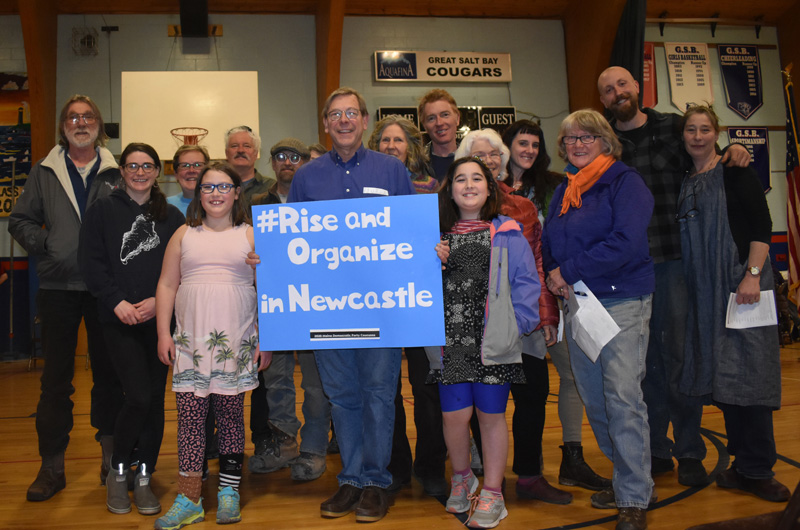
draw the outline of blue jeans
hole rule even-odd
[[[401,348],[385,348],[378,349],[317,350],[315,356],[324,391],[328,395],[343,467],[337,478],[340,485],[349,484],[359,488],[370,486],[388,488],[392,481],[392,476],[387,467],[390,461],[394,423],[394,402],[401,363]]]
[[[681,259],[655,264],[656,290],[653,296],[653,306],[646,363],[646,375],[642,385],[650,423],[650,442],[651,452],[654,457],[665,459],[678,458],[692,458],[703,460],[706,455],[706,448],[700,434],[700,429],[703,410],[702,398],[682,394],[677,390],[684,358],[684,341],[688,299]],[[670,422],[672,423],[674,442],[667,435]]]
[[[302,408],[304,420],[302,427],[296,413],[296,392],[294,380],[295,352],[274,352],[271,364],[264,372],[264,378],[270,421],[280,430],[296,438],[299,430],[301,436],[300,451],[325,456],[327,449],[331,415],[329,402],[323,391],[313,351],[298,351],[297,356],[300,366],[302,377],[301,386],[304,392],[304,396]]]
[[[571,325],[566,332],[575,382],[584,404],[589,421],[601,450],[613,462],[614,468],[612,480],[617,507],[647,508],[651,496],[653,484],[650,474],[650,453],[647,408],[642,397],[641,382],[645,374],[645,357],[648,338],[652,295],[638,298],[616,299],[604,299],[600,301],[620,328],[620,332],[603,348],[595,364],[586,356],[572,337]]]

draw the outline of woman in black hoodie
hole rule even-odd
[[[111,469],[106,481],[108,510],[114,513],[128,513],[131,509],[126,476],[132,461],[131,454],[136,447],[139,463],[134,488],[134,499],[141,514],[155,514],[161,510],[160,503],[149,487],[150,474],[154,471],[163,435],[164,415],[164,396],[168,368],[158,360],[155,315],[155,293],[165,249],[172,235],[185,221],[184,216],[173,206],[168,204],[156,181],[161,168],[158,153],[148,144],[130,143],[123,152],[119,160],[123,179],[119,188],[87,210],[80,234],[79,263],[87,288],[98,298],[100,322],[104,324],[104,336],[115,368],[124,390],[125,402],[116,420]]]

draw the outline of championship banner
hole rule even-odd
[[[419,121],[418,107],[378,107],[376,111],[375,120],[376,123],[382,119],[391,115],[397,115],[405,118],[411,121],[418,129],[423,130],[422,126]]]
[[[769,140],[767,127],[728,127],[728,134],[730,143],[739,143],[744,145],[750,153],[751,157],[751,165],[758,175],[765,193],[771,189],[770,165],[769,156]]]
[[[256,267],[260,347],[266,351],[404,347],[441,345],[445,342],[441,263],[434,249],[440,239],[437,195],[412,195],[256,206],[252,208],[256,251],[261,257],[261,264]]]
[[[656,69],[654,56],[655,46],[653,42],[644,42],[643,85],[640,90],[642,106],[646,108],[653,108],[658,104],[657,90]]]
[[[375,80],[397,82],[479,82],[512,82],[510,53],[491,53],[431,51],[407,51],[385,50],[374,52]]]
[[[763,95],[758,46],[750,45],[719,44],[717,48],[722,78],[728,107],[746,120],[763,105]]]
[[[689,105],[698,104],[713,104],[714,100],[711,82],[711,74],[708,56],[708,46],[704,43],[665,43],[665,47],[671,92],[671,101],[683,114]]]

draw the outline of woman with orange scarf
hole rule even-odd
[[[653,197],[637,171],[618,161],[621,147],[612,129],[602,115],[590,109],[571,113],[562,123],[557,140],[560,155],[567,163],[567,179],[555,190],[544,225],[543,242],[543,262],[548,275],[546,283],[551,292],[566,299],[573,294],[571,287],[581,279],[603,305],[620,330],[603,348],[596,362],[591,361],[573,338],[570,323],[565,330],[575,382],[586,408],[586,413],[600,448],[614,464],[612,490],[600,491],[592,496],[592,505],[597,508],[619,508],[618,529],[646,529],[646,511],[654,488],[651,477],[648,417],[641,390],[648,340],[652,293],[655,287],[654,269],[648,246],[647,229],[653,210]]]

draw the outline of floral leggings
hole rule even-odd
[[[232,454],[243,453],[245,440],[244,429],[244,393],[233,395],[212,394],[207,397],[200,397],[191,392],[176,392],[178,419],[178,454],[180,471],[189,472],[202,472],[206,445],[205,421],[211,401],[216,415],[220,454]]]

